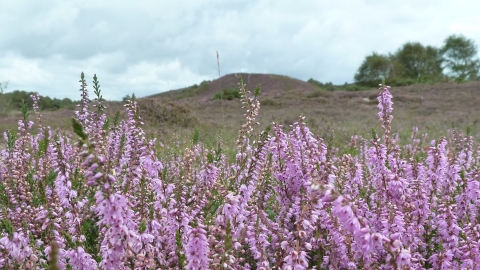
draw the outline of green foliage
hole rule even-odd
[[[350,84],[346,82],[345,83],[344,85],[335,85],[331,82],[322,83],[312,78],[310,78],[307,82],[319,88],[319,91],[312,93],[307,96],[309,98],[315,98],[321,96],[327,97],[328,95],[329,94],[325,91],[335,91],[339,90],[350,91],[357,91],[368,90],[373,89],[370,87],[357,84]]]
[[[74,133],[78,135],[83,141],[87,140],[88,137],[86,133],[84,132],[83,127],[75,118],[72,118],[72,125]]]
[[[13,231],[14,231],[13,227],[10,222],[6,219],[2,219],[1,221],[0,219],[0,229],[3,229],[0,231],[5,231],[10,236],[8,237],[13,237]]]
[[[239,99],[242,97],[238,88],[235,87],[233,88],[224,89],[223,91],[218,92],[214,95],[213,100],[219,99],[228,100]]]
[[[17,134],[12,130],[7,130],[7,146],[9,150],[12,150],[14,148],[16,140],[17,140]]]
[[[192,144],[194,145],[198,144],[199,140],[199,131],[196,129],[195,128],[192,138]]]
[[[8,196],[6,192],[6,188],[4,183],[0,183],[0,207],[7,206],[9,204],[9,200]]]
[[[258,85],[255,90],[254,97],[255,98],[257,98],[260,93],[260,87],[261,89],[260,85]]]
[[[331,82],[323,83],[313,79],[314,78],[310,78],[307,82],[312,84],[317,87],[323,89],[330,91],[338,90],[339,88],[332,84],[334,83]]]
[[[192,114],[189,108],[177,103],[170,101],[166,101],[156,98],[142,98],[137,101],[139,109],[139,114],[142,115],[142,118],[145,122],[161,124],[171,124],[184,127],[190,127],[198,123],[198,119]]]
[[[26,121],[29,115],[29,113],[27,105],[24,101],[25,100],[22,100],[21,107],[21,113],[24,120],[25,121]]]
[[[478,79],[480,67],[480,60],[474,57],[477,55],[477,47],[473,40],[469,39],[462,35],[451,35],[444,41],[444,45],[441,49],[440,52],[443,58],[444,66],[448,70],[448,75],[452,76],[455,80],[460,81]]]
[[[144,233],[146,229],[146,220],[144,219],[143,218],[139,226],[139,231],[140,233]]]
[[[261,100],[261,103],[260,101],[261,106],[276,106],[281,104],[271,99],[263,99],[265,100]]]
[[[136,97],[134,93],[131,94],[133,95],[128,95],[128,94],[122,98],[122,101],[125,103],[130,100],[136,100]]]
[[[180,230],[177,230],[176,232],[176,236],[177,252],[179,269],[184,269],[186,258],[186,257],[183,251],[183,247],[182,242]]]
[[[418,42],[407,42],[399,49],[391,59],[393,68],[393,77],[402,78],[406,78],[416,80],[417,83],[431,81],[435,81],[442,77],[442,71],[441,62],[442,62],[439,49],[431,46],[424,46]]]
[[[33,107],[33,101],[30,96],[35,92],[29,92],[16,90],[8,93],[4,93],[7,83],[0,83],[0,106],[1,110],[0,112],[4,112],[8,110],[17,110],[22,108],[22,101],[26,103],[27,107]],[[56,110],[64,108],[65,109],[75,109],[76,102],[75,102],[68,98],[61,99],[53,98],[53,99],[47,96],[40,96],[40,100],[38,101],[38,105],[40,110]]]
[[[128,100],[131,100],[131,96],[128,94],[122,98],[122,100],[125,104]]]
[[[445,40],[445,44],[441,49],[430,46],[425,46],[418,42],[407,42],[393,54],[384,55],[375,53],[366,57],[354,77],[356,84],[364,86],[370,86],[374,87],[378,86],[382,77],[386,78],[386,83],[391,86],[401,86],[410,85],[418,83],[431,83],[440,81],[445,79],[445,75],[452,77],[457,81],[473,80],[479,78],[480,62],[479,58],[474,58],[477,53],[477,48],[473,41],[462,36],[451,35]]]
[[[168,98],[176,100],[194,96],[195,95],[209,89],[209,87],[210,81],[206,80],[200,83],[200,85],[197,84],[177,90],[175,90],[164,92],[155,95],[149,96],[152,97],[168,97]]]
[[[101,94],[100,85],[96,75],[95,73],[94,75],[93,85],[94,89],[94,93],[96,96],[98,101],[104,101],[103,97]],[[99,104],[98,107],[99,112],[103,112],[106,107],[102,104]]]
[[[375,52],[365,58],[354,77],[356,84],[366,86],[376,86],[380,83],[382,78],[390,78],[393,73],[393,67],[391,59],[389,56],[383,55]]]
[[[310,78],[307,82],[316,86],[320,88],[323,88],[324,84],[312,78]]]
[[[368,90],[372,89],[371,87],[358,85],[356,84],[349,84],[345,83],[345,85],[340,89],[347,91],[357,91]]]
[[[99,233],[99,229],[97,224],[97,220],[91,219],[84,219],[81,223],[81,230],[86,239],[85,242],[85,250],[90,254],[98,254],[99,250],[99,245],[98,241]]]
[[[117,127],[120,121],[119,119],[120,113],[121,112],[117,111],[114,116],[113,124],[115,128],[116,127]]]

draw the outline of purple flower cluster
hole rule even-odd
[[[19,132],[9,131],[4,134],[8,147],[0,152],[0,267],[27,269],[45,269],[52,266],[61,269],[354,269],[480,269],[480,202],[479,187],[480,148],[474,144],[472,137],[453,131],[446,137],[435,140],[425,147],[425,136],[419,138],[418,129],[414,129],[410,145],[400,145],[397,135],[391,133],[392,111],[392,97],[388,87],[380,86],[378,104],[382,133],[369,140],[356,136],[347,144],[359,154],[342,154],[311,133],[303,118],[288,128],[275,123],[262,132],[258,132],[256,119],[259,109],[257,93],[251,98],[241,81],[242,102],[247,112],[246,121],[239,133],[236,158],[231,162],[221,151],[209,149],[197,143],[177,154],[156,156],[157,149],[164,146],[146,138],[136,101],[128,101],[124,120],[108,118],[105,113],[96,75],[94,81],[96,98],[90,101],[85,80],[82,73],[81,90],[82,99],[74,123],[74,134],[66,134],[41,126],[37,95],[32,96],[38,125],[25,119],[19,121]]]

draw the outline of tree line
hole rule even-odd
[[[12,109],[17,110],[22,108],[22,103],[25,102],[30,109],[33,105],[33,101],[30,96],[35,92],[29,92],[17,90],[10,92],[4,92],[8,85],[8,82],[0,82],[0,112],[4,112]],[[47,96],[40,96],[40,99],[38,103],[40,110],[55,110],[63,108],[68,109],[74,109],[77,102],[73,101],[69,98],[59,99],[55,98],[51,98]]]
[[[480,62],[477,56],[477,46],[473,40],[469,39],[462,35],[451,35],[445,39],[443,46],[439,48],[430,45],[425,46],[418,42],[408,42],[402,45],[395,53],[383,54],[374,52],[365,58],[354,77],[356,84],[364,86],[377,86],[384,77],[387,84],[392,86],[407,85],[418,83],[428,83],[442,81],[455,81],[459,82],[479,79]]]

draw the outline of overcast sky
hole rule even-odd
[[[353,76],[366,55],[375,51],[381,53],[393,52],[407,41],[418,41],[425,45],[441,46],[446,37],[452,34],[462,34],[480,44],[480,0],[404,0],[400,1],[370,0],[350,0],[336,1],[326,0],[296,1],[268,0],[166,1],[74,0],[46,1],[0,0],[0,81],[9,81],[8,91],[17,90],[34,91],[57,98],[80,99],[78,78],[84,70],[91,88],[92,77],[96,73],[99,78],[104,98],[118,100],[133,92],[139,97],[179,88],[218,78],[216,51],[220,54],[220,75],[241,72],[282,74],[303,80],[311,78],[324,82],[332,81],[335,85],[353,81]]]

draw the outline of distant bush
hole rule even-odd
[[[184,127],[189,127],[198,122],[197,118],[193,115],[189,109],[177,103],[169,101],[165,101],[157,98],[144,98],[137,100],[138,107],[143,119],[147,122],[151,123],[166,124],[171,124],[178,125]]]
[[[345,84],[342,88],[342,90],[349,91],[354,91],[371,90],[372,88],[373,87],[368,87],[355,84]]]
[[[312,78],[310,78],[307,82],[312,84],[318,87],[322,88],[324,85],[324,84]]]
[[[327,92],[323,90],[318,90],[314,92],[307,95],[307,98],[311,98],[324,97],[328,97],[330,94]]]
[[[331,82],[323,83],[318,81],[311,78],[306,82],[308,82],[322,89],[328,90],[329,91],[333,91],[338,90],[340,89]]]
[[[240,89],[233,87],[235,88],[231,88],[225,89],[222,91],[218,92],[214,95],[213,100],[219,99],[230,100],[236,99],[240,99],[241,97],[239,90]]]
[[[182,89],[178,91],[178,94],[176,95],[176,99],[180,99],[193,96],[194,95],[208,89],[208,86],[210,82],[211,81],[205,80],[201,82],[200,85],[196,84],[193,85]]]
[[[280,103],[275,101],[271,99],[266,99],[264,100],[263,100],[260,102],[261,106],[275,106],[280,105]]]

